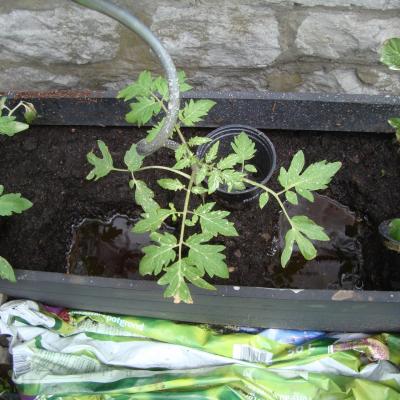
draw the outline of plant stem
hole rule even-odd
[[[272,195],[278,203],[288,221],[293,228],[293,225],[290,216],[289,216],[283,203],[279,197],[279,194],[265,186],[265,185],[259,183],[246,178],[244,178],[243,181],[251,185],[262,189],[266,192]]]
[[[172,168],[161,166],[155,165],[157,166],[149,166],[143,167],[139,169],[136,171],[134,172],[138,172],[147,170],[156,169],[165,170],[179,175],[189,180],[191,179],[190,175],[178,170],[176,170]],[[129,172],[129,170],[127,169],[113,168],[113,171],[122,172]]]
[[[157,169],[164,170],[177,174],[190,180],[191,178],[191,176],[190,175],[178,170],[176,170],[172,168],[161,166],[146,166],[148,167],[143,167],[137,170],[136,172],[139,171],[141,171],[153,169]]]
[[[178,260],[182,260],[182,247],[184,243],[184,236],[187,216],[190,198],[192,186],[193,186],[195,174],[196,173],[192,172],[188,185],[184,203],[182,218],[180,234],[178,245],[179,246],[178,253]]]

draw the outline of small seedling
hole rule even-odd
[[[281,196],[293,204],[298,204],[298,195],[313,202],[313,191],[325,189],[341,166],[340,162],[329,163],[322,161],[309,165],[304,171],[305,161],[303,152],[299,151],[294,157],[288,170],[282,167],[278,179],[283,190],[277,192],[251,179],[251,174],[258,170],[251,162],[256,152],[255,144],[244,132],[237,135],[231,145],[233,151],[224,158],[218,157],[219,142],[214,143],[202,159],[196,157],[196,147],[209,142],[210,138],[195,136],[187,140],[181,129],[182,125],[191,127],[203,119],[215,104],[212,100],[188,100],[179,113],[179,120],[173,132],[181,142],[175,153],[175,162],[174,166],[144,165],[144,157],[138,154],[135,143],[126,153],[124,159],[125,168],[116,168],[109,150],[103,141],[98,141],[101,158],[90,152],[87,157],[93,167],[86,179],[98,180],[113,171],[128,173],[130,177],[129,186],[134,192],[135,201],[143,210],[142,218],[134,226],[133,231],[138,233],[149,232],[154,244],[143,248],[144,255],[140,262],[139,270],[142,275],[162,275],[157,282],[161,285],[168,285],[163,296],[173,297],[175,302],[193,303],[187,282],[204,289],[216,289],[204,278],[211,277],[228,278],[229,273],[223,252],[225,247],[214,242],[217,236],[237,236],[238,232],[227,218],[230,213],[225,210],[218,210],[214,202],[204,201],[204,196],[213,194],[221,186],[229,191],[242,190],[249,186],[255,186],[263,190],[259,198],[260,209],[265,207],[271,196],[277,201],[290,225],[285,238],[285,246],[281,258],[282,267],[288,265],[295,243],[306,260],[313,259],[318,254],[311,240],[328,241],[328,237],[322,228],[306,216],[289,217]],[[167,108],[168,96],[168,85],[163,77],[154,77],[146,71],[140,74],[138,80],[119,92],[118,98],[134,102],[130,104],[131,110],[125,117],[128,122],[142,126],[152,119],[157,122],[147,133],[147,139],[150,143],[160,131]],[[152,169],[162,170],[176,177],[159,179],[157,183],[163,190],[182,191],[184,196],[183,205],[170,203],[166,206],[160,206],[154,198],[154,193],[139,176],[143,172]],[[179,222],[179,229],[176,236],[168,232],[160,232],[160,226],[169,219]],[[180,91],[185,92],[191,88],[186,82],[185,73],[179,72]]]
[[[2,97],[0,100],[0,135],[12,136],[29,128],[29,124],[36,118],[36,110],[32,104],[22,101],[17,104],[13,109],[9,108],[6,104],[6,97]],[[21,213],[31,207],[32,203],[28,200],[22,197],[20,193],[4,193],[4,185],[0,185],[0,217],[9,216],[16,213]],[[6,259],[0,256],[0,278],[15,281],[15,275],[11,265]],[[13,114],[22,107],[24,110],[24,116],[27,123],[19,122]]]

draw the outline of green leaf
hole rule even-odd
[[[325,233],[323,228],[317,224],[312,220],[306,216],[295,216],[291,218],[293,226],[294,224],[295,229],[301,232],[306,235],[309,239],[313,240],[324,241],[329,241],[330,239]]]
[[[234,140],[231,144],[232,148],[238,157],[238,163],[242,163],[247,160],[249,160],[253,158],[256,152],[255,143],[250,139],[246,133],[242,132],[239,135],[235,136]]]
[[[218,153],[219,147],[220,142],[218,141],[212,145],[210,149],[206,154],[205,159],[206,164],[210,163],[216,159]]]
[[[146,139],[148,142],[152,142],[158,135],[165,122],[165,118],[164,118],[161,120],[155,125],[150,129],[147,131],[148,135],[147,134]]]
[[[293,229],[289,229],[285,236],[285,244],[284,249],[281,256],[281,264],[283,268],[285,268],[292,255],[294,242],[295,238],[295,233]]]
[[[136,188],[135,191],[135,202],[143,208],[146,213],[151,213],[159,209],[160,207],[154,199],[154,192],[148,187],[144,181],[138,180],[134,180],[134,184]]]
[[[153,116],[158,114],[161,110],[161,106],[157,100],[153,98],[141,97],[137,98],[138,102],[130,104],[131,110],[126,116],[126,121],[133,124],[137,124],[139,127],[147,123]]]
[[[257,169],[254,165],[250,164],[246,164],[244,167],[244,169],[248,172],[253,173],[257,173]]]
[[[206,177],[208,170],[207,166],[203,164],[196,172],[195,179],[195,185],[200,185],[202,181],[203,182]]]
[[[227,184],[228,192],[230,192],[233,190],[244,190],[246,187],[244,183],[243,184],[243,179],[245,176],[245,174],[238,171],[236,171],[232,169],[226,169],[221,172],[221,176],[223,183]]]
[[[220,171],[216,169],[213,169],[209,176],[208,181],[208,194],[211,194],[215,192],[218,188],[222,182]]]
[[[295,241],[296,241],[300,251],[303,256],[306,260],[311,260],[315,258],[317,254],[317,252],[311,241],[306,238],[299,232],[295,232]]]
[[[203,276],[204,270],[210,277],[217,276],[223,278],[228,278],[229,274],[225,259],[225,255],[221,253],[225,248],[225,246],[220,245],[202,244],[211,240],[212,234],[194,234],[185,241],[185,244],[190,248],[188,256],[188,263],[197,267]]]
[[[392,38],[385,41],[381,49],[381,56],[380,61],[386,65],[393,70],[400,70],[400,38]]]
[[[159,245],[150,245],[143,248],[142,250],[145,255],[142,258],[139,265],[139,271],[141,275],[153,274],[157,275],[161,272],[163,267],[166,267],[175,260],[176,254],[174,249],[177,245],[177,239],[169,233],[162,233],[154,232],[149,235],[151,239]]]
[[[397,129],[400,129],[400,118],[392,118],[388,120],[388,123],[393,127]]]
[[[215,236],[219,234],[226,236],[239,236],[232,222],[228,221],[225,217],[229,216],[230,213],[227,211],[211,211],[215,204],[214,202],[210,202],[199,206],[194,212],[196,214],[200,217],[200,223],[203,233],[209,234]]]
[[[178,75],[179,89],[181,93],[183,93],[191,90],[192,88],[192,86],[185,82],[187,78],[185,73],[183,70],[179,70],[177,74]]]
[[[240,160],[237,154],[231,154],[226,157],[221,159],[220,159],[218,163],[217,164],[217,168],[222,170],[225,169],[230,169],[240,162]]]
[[[150,95],[152,87],[152,82],[153,82],[151,74],[149,71],[144,71],[140,73],[140,74],[137,80],[122,90],[118,92],[117,98],[127,101],[133,98],[140,96],[144,97]]]
[[[282,166],[278,180],[282,187],[287,191],[294,188],[298,194],[309,200],[313,198],[310,191],[325,189],[341,166],[340,162],[329,163],[325,160],[317,162],[308,166],[302,174],[301,172],[304,166],[304,153],[300,150],[293,158],[292,162],[288,171],[287,171]]]
[[[216,290],[216,288],[204,280],[204,279],[200,277],[199,272],[196,267],[190,266],[192,265],[187,265],[185,269],[185,278],[191,282],[194,285],[200,288],[208,290]]]
[[[400,218],[396,218],[392,220],[389,225],[389,234],[391,238],[395,240],[400,241]]]
[[[203,144],[209,143],[212,140],[210,139],[211,138],[205,137],[196,136],[189,139],[188,144],[190,147],[195,146],[199,146]]]
[[[113,169],[113,161],[111,155],[107,146],[103,141],[99,140],[97,142],[99,148],[102,155],[102,158],[97,157],[92,151],[88,153],[87,158],[88,162],[94,166],[94,169],[90,171],[86,178],[88,180],[94,179],[96,181],[101,178],[109,174]]]
[[[193,303],[188,286],[185,282],[184,275],[185,270],[187,267],[187,263],[185,258],[177,261],[169,267],[167,269],[166,273],[159,279],[157,283],[161,285],[169,285],[164,293],[164,297],[174,297],[174,303],[179,303],[182,301],[189,304]]]
[[[187,126],[194,126],[198,122],[202,120],[208,113],[211,108],[217,103],[211,100],[196,100],[196,102],[192,99],[186,103],[184,109],[179,112],[179,118],[182,123]]]
[[[317,252],[314,246],[310,240],[328,241],[329,238],[324,231],[323,228],[306,216],[294,216],[291,220],[292,228],[285,234],[285,246],[281,256],[281,263],[282,267],[286,266],[292,254],[294,242],[297,244],[301,253],[306,260],[310,260],[316,258]],[[309,238],[308,240],[305,236]]]
[[[28,124],[16,121],[15,122],[16,117],[14,116],[1,116],[0,119],[0,134],[3,134],[11,137],[20,132],[25,130],[29,128]]]
[[[124,162],[130,172],[134,172],[141,168],[143,161],[144,157],[138,154],[136,144],[132,144],[131,148],[126,152],[124,158]]]
[[[8,194],[0,194],[0,216],[9,216],[15,213],[19,214],[28,209],[32,207],[33,204],[28,200],[22,197],[20,193],[10,193]],[[3,193],[4,188],[1,185],[1,193]]]
[[[208,192],[208,190],[201,186],[194,186],[191,191],[192,193],[197,194],[199,195],[204,194]]]
[[[173,169],[181,170],[186,168],[190,167],[192,163],[191,159],[186,157],[178,161],[173,167]]]
[[[158,230],[161,226],[165,219],[174,213],[173,211],[166,209],[157,209],[145,214],[145,217],[136,223],[132,230],[134,233],[138,233],[153,232]]]
[[[188,148],[185,144],[181,144],[175,151],[175,157],[176,161],[179,161],[184,158],[187,154],[189,149]]]
[[[264,192],[260,195],[259,200],[259,205],[262,210],[264,207],[268,202],[269,198],[269,194],[266,192]]]
[[[37,112],[33,104],[32,103],[24,102],[22,103],[25,109],[24,117],[26,122],[29,124],[31,124],[37,117]]]
[[[160,179],[157,181],[160,187],[161,187],[164,189],[175,191],[181,190],[185,188],[185,185],[183,184],[177,179],[163,178],[165,179]]]
[[[160,76],[153,81],[153,90],[157,92],[161,97],[162,100],[166,100],[166,102],[169,98],[169,92],[168,83],[166,79]]]
[[[288,202],[294,205],[297,205],[298,203],[298,199],[297,194],[291,191],[287,191],[286,193],[285,191],[285,195]]]
[[[0,278],[3,279],[8,280],[12,282],[16,282],[16,280],[14,272],[12,267],[7,260],[0,256]]]

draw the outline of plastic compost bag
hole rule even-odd
[[[323,332],[295,331],[274,329],[222,328],[141,317],[124,316],[47,307],[31,301],[15,300],[0,306],[0,333],[11,335],[10,348],[13,358],[13,379],[23,399],[144,399],[218,399],[275,400],[348,399],[367,400],[400,399],[400,336],[386,333],[371,336],[363,334],[327,334]]]

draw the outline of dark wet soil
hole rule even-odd
[[[67,267],[67,255],[72,239],[72,226],[78,224],[85,218],[109,218],[116,214],[124,214],[133,219],[139,217],[140,211],[135,205],[128,184],[128,177],[121,173],[115,173],[97,182],[86,181],[85,177],[91,168],[86,161],[86,155],[95,145],[97,139],[102,139],[108,144],[117,165],[121,165],[124,153],[132,143],[143,136],[143,131],[133,128],[67,127],[35,127],[11,139],[0,137],[0,182],[9,191],[21,192],[34,203],[34,207],[23,214],[0,219],[0,254],[8,259],[15,268],[61,272],[65,272]],[[278,159],[277,169],[270,182],[273,188],[277,188],[276,178],[280,165],[287,166],[297,150],[304,149],[307,163],[323,159],[343,161],[342,168],[325,194],[351,209],[362,228],[357,239],[361,247],[362,264],[358,272],[361,284],[365,289],[386,290],[400,290],[400,272],[383,248],[378,233],[378,225],[383,220],[400,215],[400,156],[397,146],[392,143],[392,135],[338,133],[268,132],[269,137],[275,145]],[[275,279],[273,269],[279,254],[278,222],[279,218],[278,208],[271,202],[262,212],[255,205],[239,210],[232,210],[231,220],[235,222],[240,237],[217,239],[227,246],[227,260],[231,273],[229,280],[219,280],[215,283],[251,286],[330,287],[343,286],[339,275],[329,270],[329,263],[322,264],[320,280],[309,279],[306,273],[303,280],[290,279],[290,267],[298,274],[296,267],[289,266],[287,279]],[[171,192],[161,193],[153,182],[164,174],[146,172],[143,176],[155,190],[159,202],[163,204],[175,200],[179,203],[180,197]],[[128,264],[129,275],[117,259],[118,267],[111,271],[102,269],[101,275],[135,277],[134,265]],[[172,165],[174,157],[166,150],[152,156],[148,163]],[[207,130],[200,130],[196,133],[207,134]],[[343,288],[349,288],[347,281]]]

